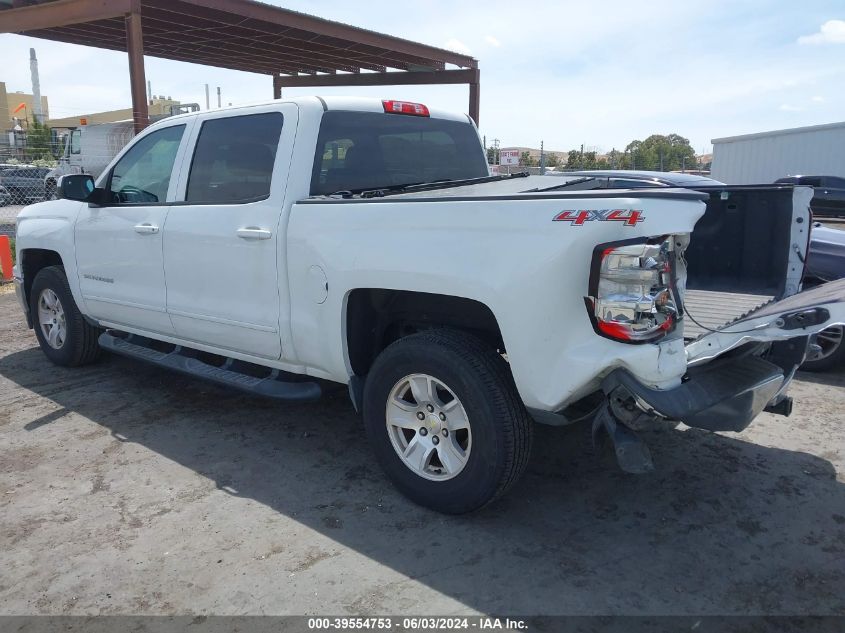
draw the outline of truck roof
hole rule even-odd
[[[161,121],[172,121],[185,118],[202,116],[223,111],[239,112],[246,111],[258,107],[272,105],[276,103],[292,103],[304,108],[320,107],[325,111],[351,111],[384,113],[384,107],[382,99],[367,97],[341,96],[302,96],[304,97],[285,98],[278,100],[266,100],[200,112],[187,113],[168,117]],[[427,106],[431,118],[435,118],[465,122],[472,122],[467,114]]]

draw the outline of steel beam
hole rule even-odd
[[[279,76],[280,85],[284,87],[388,86],[393,85],[455,84],[465,84],[479,83],[479,69],[461,69],[459,70],[429,71],[412,71],[375,73],[339,74],[331,75]]]
[[[375,32],[289,10],[250,0],[181,0],[182,3],[237,15],[246,19],[262,20],[281,27],[298,29],[307,32],[349,41],[428,59],[442,61],[466,68],[477,68],[477,61],[470,56]]]
[[[282,87],[320,87],[361,86],[417,85],[430,84],[469,84],[469,115],[478,126],[480,111],[480,72],[478,68],[469,69],[416,72],[395,72],[297,76],[284,76],[274,77],[274,90],[278,89],[280,95]]]
[[[277,75],[273,75],[273,99],[281,99],[282,95],[282,86],[280,82],[280,77]]]
[[[47,28],[51,28],[123,16],[132,10],[132,0],[58,0],[54,2],[9,9],[0,11],[0,33],[19,33]]]
[[[477,76],[475,81],[469,83],[469,115],[478,127],[479,123],[480,103],[480,77]]]
[[[149,125],[149,115],[146,91],[146,84],[143,51],[143,38],[140,12],[133,12],[126,15],[125,19],[127,51],[129,62],[129,69],[134,127],[136,134]]]

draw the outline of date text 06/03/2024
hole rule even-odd
[[[397,628],[408,631],[467,630],[511,630],[522,631],[527,630],[527,624],[524,620],[516,619],[481,616],[471,618],[463,617],[405,617],[400,620],[392,617],[347,617],[337,618],[317,617],[308,619],[308,630],[391,630]]]

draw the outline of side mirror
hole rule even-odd
[[[94,178],[88,174],[73,174],[61,176],[57,184],[58,198],[80,201],[88,201],[95,189]]]

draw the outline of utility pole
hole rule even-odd
[[[545,141],[541,140],[540,157],[540,171],[541,175],[545,174],[545,161],[544,146],[544,142]]]
[[[222,107],[221,96],[221,89],[218,85],[217,90],[217,98],[218,104],[217,102],[217,107],[220,108]]]
[[[582,143],[580,147],[580,167],[582,171],[584,168],[584,144]]]
[[[206,82],[205,87],[206,108],[207,111],[210,110],[209,86]]]

